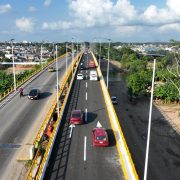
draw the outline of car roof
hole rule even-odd
[[[96,136],[105,136],[106,134],[106,130],[103,128],[94,128],[93,130],[97,131],[96,132]]]
[[[77,114],[81,113],[81,110],[74,110],[73,109],[72,114]]]
[[[37,89],[31,89],[31,91],[40,91]]]
[[[76,74],[82,76],[84,75],[81,73]]]
[[[111,96],[111,98],[116,98],[116,96]]]

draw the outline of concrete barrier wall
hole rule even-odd
[[[122,167],[123,172],[124,172],[125,179],[132,180],[138,180],[139,178],[137,173],[129,151],[125,138],[123,134],[122,129],[120,126],[119,121],[117,116],[113,105],[106,85],[101,71],[98,65],[96,58],[93,53],[92,53],[97,69],[98,75],[100,78],[100,82],[104,98],[106,105],[107,110],[111,125],[112,128],[115,136],[116,141],[116,145],[119,155]]]

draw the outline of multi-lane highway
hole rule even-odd
[[[48,165],[46,170],[44,179],[56,179],[77,180],[81,179],[92,180],[97,180],[101,179],[106,180],[112,180],[123,179],[124,177],[119,159],[119,156],[116,148],[116,144],[113,132],[111,128],[108,116],[107,111],[99,81],[90,81],[89,79],[81,80],[77,80],[75,79],[61,123],[55,142]],[[110,145],[109,147],[92,147],[92,129],[97,126],[98,120],[103,127],[107,129],[109,137]],[[84,112],[84,116],[85,124],[80,125],[76,125],[71,136],[70,135],[69,121],[71,112],[75,109],[80,109]],[[88,54],[83,56],[82,61],[86,65],[88,60],[93,58]],[[82,70],[82,72],[85,76],[89,76],[90,69],[86,70]]]
[[[48,72],[46,69],[42,74],[25,87],[25,91],[24,89],[25,96],[20,98],[18,94],[9,102],[5,106],[0,109],[0,128],[1,126],[0,135],[0,172],[1,178],[6,179],[12,179],[10,178],[16,179],[19,175],[19,168],[21,168],[21,162],[20,164],[16,162],[17,154],[18,150],[25,144],[32,143],[38,131],[40,126],[46,115],[55,97],[56,91],[55,87],[56,85],[56,72]],[[41,96],[39,100],[28,100],[27,96],[29,92],[32,88],[38,88],[41,92]],[[59,81],[65,72],[66,68],[66,62],[65,57],[58,61],[58,65]],[[71,58],[69,55],[68,60],[68,66],[71,62]],[[55,67],[55,63],[51,66]]]

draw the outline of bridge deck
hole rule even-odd
[[[99,81],[92,81],[88,80],[75,80],[67,106],[63,117],[61,126],[57,135],[53,149],[51,155],[50,160],[47,167],[44,179],[50,179],[85,180],[97,180],[101,179],[106,180],[111,180],[124,179],[124,177],[121,166],[118,153],[116,148],[116,144],[113,132],[111,128],[102,92],[101,87]],[[102,126],[108,130],[109,137],[110,141],[110,146],[105,148],[92,146],[92,129],[96,127],[98,120]],[[73,133],[71,138],[69,138],[70,133],[69,122],[70,114],[73,109],[80,109],[85,112],[86,107],[88,112],[87,117],[87,123],[82,125],[78,125],[73,129]],[[83,63],[87,63],[87,59],[91,59],[89,54],[83,57],[86,61]],[[83,74],[89,76],[89,70],[83,70]],[[84,143],[85,135],[87,139],[86,148],[86,151]],[[86,157],[86,160],[83,158]]]

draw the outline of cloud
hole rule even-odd
[[[169,8],[172,13],[173,11],[174,16],[176,13],[176,15],[180,15],[180,1],[178,0],[167,0],[166,4],[168,8]]]
[[[119,31],[119,33],[127,33],[134,34],[134,32],[139,32],[143,30],[143,28],[153,26],[157,27],[158,30],[165,30],[171,29],[174,27],[176,31],[180,31],[178,27],[180,22],[180,0],[166,0],[165,8],[159,8],[155,5],[151,5],[144,9],[144,11],[139,12],[137,8],[132,4],[130,0],[116,0],[115,2],[112,0],[68,0],[69,6],[70,14],[73,18],[73,21],[65,21],[61,20],[56,22],[43,22],[43,29],[48,29],[55,30],[60,29],[81,28],[79,29],[94,27],[112,27],[115,31]]]
[[[28,33],[33,32],[34,28],[34,23],[32,19],[33,18],[27,18],[23,17],[19,19],[16,19],[15,23],[17,28],[21,31],[24,32]]]
[[[170,30],[173,31],[179,31],[180,33],[180,24],[176,23],[172,23],[174,24],[170,24],[164,25],[158,28],[158,31],[162,32],[166,32]]]
[[[37,10],[37,8],[33,6],[31,6],[27,9],[31,12],[36,12]]]
[[[71,28],[73,24],[70,22],[63,21],[59,21],[57,22],[50,22],[52,23],[44,22],[43,25],[43,29],[57,30],[60,29],[67,29]]]
[[[11,11],[12,8],[10,4],[5,4],[7,5],[0,5],[0,14],[3,14],[8,12]]]
[[[53,0],[45,0],[44,2],[44,6],[47,7],[51,5],[52,1]]]

